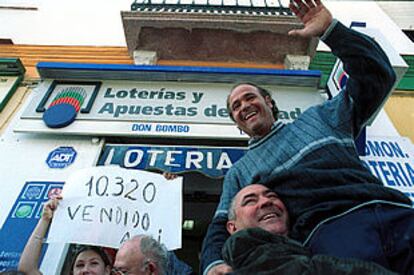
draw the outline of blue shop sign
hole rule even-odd
[[[26,182],[7,217],[7,218],[0,231],[0,271],[11,270],[17,269],[19,259],[28,239],[35,227],[41,215],[44,203],[49,199],[61,193],[64,182]],[[41,257],[42,259],[47,248],[47,244],[43,244]]]
[[[112,164],[119,165],[126,168],[148,170],[156,170],[177,173],[188,171],[198,171],[210,177],[217,178],[223,177],[231,166],[244,155],[246,149],[242,148],[222,147],[193,147],[181,146],[177,147],[173,146],[157,146],[143,145],[139,146],[131,145],[106,145],[99,161],[97,165],[108,165]]]

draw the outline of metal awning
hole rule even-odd
[[[252,82],[257,82],[262,84],[292,86],[313,87],[318,87],[321,75],[320,71],[310,70],[283,70],[271,69],[237,68],[207,67],[183,66],[167,66],[145,65],[128,65],[94,64],[63,63],[47,62],[40,62],[37,66],[38,71],[41,78],[58,79],[67,79],[76,80],[80,79],[119,80],[144,81],[165,81],[223,83]]]
[[[283,0],[135,0],[131,6],[131,11],[148,11],[194,13],[242,14],[247,15],[261,15],[278,16],[282,15],[287,16],[294,16],[288,7],[289,1]]]

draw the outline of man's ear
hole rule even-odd
[[[226,227],[226,228],[230,235],[234,234],[237,230],[236,225],[234,220],[229,220],[228,222],[227,220]]]
[[[267,105],[271,108],[273,108],[272,99],[270,96],[265,96],[265,101]]]
[[[149,274],[159,274],[155,272],[159,271],[157,270],[157,266],[151,261],[149,261],[147,267],[148,272],[149,270]]]

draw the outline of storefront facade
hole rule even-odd
[[[41,80],[20,109],[2,123],[0,180],[3,184],[0,207],[0,270],[15,268],[26,240],[40,216],[42,205],[49,197],[64,185],[67,178],[81,168],[106,165],[119,165],[126,168],[159,172],[166,171],[176,173],[183,177],[183,219],[182,230],[183,248],[176,251],[177,255],[197,270],[201,243],[220,196],[223,177],[228,170],[247,150],[247,136],[239,130],[229,118],[226,108],[226,98],[232,86],[240,82],[252,82],[262,85],[271,90],[280,110],[279,119],[286,123],[294,120],[309,106],[324,102],[330,95],[320,86],[322,74],[318,70],[288,70],[227,68],[222,60],[221,67],[196,67],[182,66],[83,64],[65,63],[38,63],[37,68]],[[361,157],[369,169],[389,187],[401,190],[414,201],[414,153],[412,144],[408,138],[401,137],[386,114],[382,111],[367,131],[365,156]],[[44,274],[58,274],[67,268],[64,262],[71,247],[63,244],[49,244],[41,269]],[[246,67],[257,67],[251,59],[246,63],[238,62]],[[165,63],[180,64],[178,60],[161,60],[157,64]],[[194,60],[194,64],[201,64],[200,60]],[[62,107],[65,103],[73,107]]]

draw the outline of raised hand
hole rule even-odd
[[[41,249],[43,245],[44,238],[48,229],[54,213],[57,208],[59,201],[63,198],[59,195],[58,195],[46,202],[43,207],[42,216],[39,220],[30,237],[21,255],[19,263],[18,270],[23,272],[28,275],[42,275],[39,269],[39,262],[41,253]]]
[[[52,199],[51,199],[44,204],[42,214],[42,219],[49,221],[53,218],[54,211],[55,211],[57,207],[59,202],[59,201],[63,198],[59,195]]]
[[[324,33],[331,23],[333,19],[331,14],[329,10],[322,4],[320,0],[292,0],[289,5],[289,7],[296,16],[301,20],[304,25],[304,28],[299,30],[292,30],[287,34],[294,36],[298,36],[306,38],[312,37],[316,37],[320,36]]]

